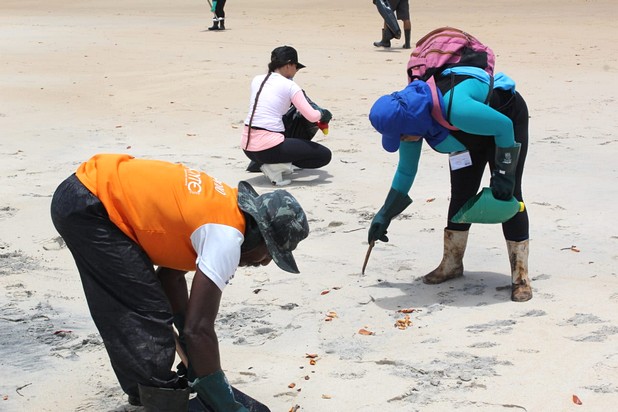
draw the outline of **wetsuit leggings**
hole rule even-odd
[[[495,168],[495,146],[494,139],[483,136],[476,136],[460,132],[452,132],[469,150],[473,165],[454,171],[450,171],[451,189],[451,200],[449,205],[447,230],[464,231],[470,229],[470,224],[454,223],[450,220],[459,210],[467,200],[476,195],[479,189],[485,168],[488,164],[490,172]],[[529,136],[528,127],[528,111],[525,101],[518,92],[514,96],[509,92],[495,89],[492,99],[492,106],[513,120],[515,141],[521,143],[521,149],[516,170],[516,181],[514,191],[514,197],[519,201],[523,202],[522,187],[522,177],[527,153]],[[521,241],[529,238],[529,223],[527,209],[502,224],[502,229],[506,240]]]
[[[138,383],[146,386],[170,388],[181,387],[178,376],[172,369],[175,357],[175,342],[173,333],[171,308],[155,272],[153,264],[143,250],[111,221],[102,203],[79,180],[76,176],[72,175],[61,184],[54,194],[51,205],[52,221],[75,259],[91,315],[104,343],[114,371],[124,392],[132,396],[139,396]]]
[[[245,150],[244,152],[249,159],[261,163],[271,164],[274,163],[292,163],[297,167],[305,169],[313,169],[320,168],[326,165],[331,161],[332,153],[328,148],[318,143],[309,140],[294,138],[286,138],[283,142],[271,148],[261,151],[254,152]]]

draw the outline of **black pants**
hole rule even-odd
[[[220,18],[224,18],[225,16],[224,8],[225,6],[226,0],[217,0],[217,4],[215,8],[215,15]]]
[[[244,152],[249,159],[261,163],[269,164],[278,163],[292,163],[299,168],[310,169],[314,169],[322,167],[326,165],[331,161],[332,155],[331,151],[326,147],[318,143],[309,140],[294,138],[285,138],[283,142],[276,146],[266,150],[257,152],[253,152],[244,150]]]
[[[103,205],[73,174],[59,186],[54,194],[51,205],[52,221],[75,259],[91,315],[104,343],[114,371],[124,392],[133,396],[139,396],[137,384],[156,387],[175,388],[180,387],[178,375],[172,369],[175,357],[175,343],[172,328],[172,316],[170,306],[154,270],[153,264],[142,249],[111,222]]]
[[[470,224],[454,223],[449,221],[471,197],[475,196],[479,189],[484,171],[488,164],[491,172],[495,166],[495,144],[494,139],[483,136],[471,135],[457,130],[452,134],[465,145],[470,152],[472,162],[471,166],[450,172],[451,188],[451,200],[449,205],[447,229],[461,231],[470,229]],[[528,129],[528,111],[526,103],[518,92],[514,95],[510,92],[496,89],[492,95],[491,106],[510,118],[513,122],[515,141],[521,143],[521,149],[516,170],[516,180],[514,192],[514,196],[518,201],[523,202],[522,187],[522,177],[527,154],[529,134]],[[529,223],[527,209],[523,212],[517,213],[514,217],[501,225],[506,240],[521,241],[529,238]]]

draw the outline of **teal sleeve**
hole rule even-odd
[[[453,136],[450,133],[445,139],[445,140],[435,146],[434,148],[437,152],[442,153],[451,153],[466,150],[466,147]]]
[[[392,188],[402,193],[407,194],[411,188],[415,178],[419,164],[422,145],[422,140],[414,142],[409,142],[401,141],[399,149],[399,162],[392,183]]]
[[[443,100],[445,107],[448,108],[451,93],[453,96],[449,120],[456,127],[465,132],[478,135],[490,136],[494,136],[496,145],[500,147],[512,147],[514,144],[514,131],[512,121],[506,116],[484,103],[488,93],[488,89],[489,85],[477,79],[471,78],[460,83],[444,95]]]

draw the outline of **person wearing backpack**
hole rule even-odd
[[[463,275],[463,258],[467,243],[470,223],[455,223],[450,220],[479,189],[485,167],[489,164],[492,174],[490,186],[495,199],[506,200],[514,196],[518,201],[523,201],[521,184],[528,144],[528,110],[524,99],[515,89],[515,84],[508,76],[500,74],[494,79],[479,67],[459,66],[437,73],[434,77],[440,91],[440,110],[458,130],[449,130],[432,116],[434,106],[431,87],[424,81],[414,80],[403,90],[380,97],[371,108],[369,118],[374,128],[382,134],[382,147],[389,152],[399,152],[399,162],[385,203],[372,220],[368,233],[368,241],[371,245],[378,240],[388,242],[387,229],[392,219],[413,203],[408,194],[416,176],[423,140],[440,153],[460,154],[457,161],[450,157],[451,200],[449,205],[447,226],[444,231],[444,246],[443,259],[438,267],[422,278],[425,284],[438,284]],[[528,257],[529,225],[527,211],[523,210],[501,225],[506,240],[512,278],[511,300],[521,302],[532,299],[532,291],[528,274]]]
[[[272,51],[267,74],[256,76],[251,83],[251,95],[249,109],[242,135],[241,146],[246,156],[252,161],[248,169],[249,171],[256,164],[272,184],[279,186],[289,185],[292,181],[284,176],[293,172],[294,168],[316,169],[324,166],[330,162],[332,155],[328,148],[303,136],[285,136],[284,116],[292,104],[308,122],[328,124],[332,118],[331,112],[309,101],[301,88],[293,79],[296,73],[305,66],[298,61],[297,51],[291,46],[279,46]]]
[[[404,49],[410,49],[411,29],[411,25],[409,7],[409,0],[387,0],[390,7],[393,12],[396,13],[396,18],[403,21],[404,33],[404,43],[402,47]],[[375,47],[391,48],[391,41],[396,35],[389,28],[385,22],[382,29],[382,39],[373,43]],[[400,39],[400,31],[396,37]],[[377,0],[373,0],[373,4],[376,4]]]

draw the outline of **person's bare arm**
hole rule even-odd
[[[185,277],[183,276],[188,272],[164,267],[158,267],[156,273],[160,281],[164,291],[170,303],[173,314],[184,314],[186,310],[188,299],[188,291]]]
[[[222,292],[198,267],[194,277],[191,289],[191,293],[187,307],[185,329],[185,339],[187,346],[189,361],[197,377],[209,375],[221,369],[218,340],[215,330],[215,322],[219,309]]]

